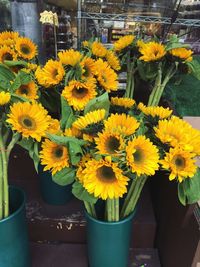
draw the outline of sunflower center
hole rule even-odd
[[[61,147],[57,147],[54,151],[54,156],[59,159],[62,158],[63,154],[63,148]]]
[[[102,75],[102,79],[105,84],[107,81],[107,77],[104,75]]]
[[[89,67],[85,65],[84,68],[84,72],[85,70],[84,75],[85,77],[89,77],[91,73]]]
[[[25,45],[21,45],[21,50],[23,53],[24,54],[29,55],[30,53],[31,52],[29,47]]]
[[[11,54],[7,52],[7,53],[4,54],[2,60],[2,61],[7,60],[13,60],[13,58],[12,54]]]
[[[178,169],[183,169],[185,167],[186,163],[185,159],[181,156],[179,155],[174,158],[174,163]]]
[[[28,116],[23,116],[19,118],[19,122],[22,126],[23,127],[29,130],[35,130],[36,128],[36,124],[34,120],[32,120],[34,119]]]
[[[112,167],[107,166],[103,166],[97,169],[97,176],[101,181],[108,182],[108,183],[111,182],[115,181],[116,179],[115,173],[114,172],[112,168]]]
[[[73,96],[79,99],[83,98],[84,97],[88,94],[88,89],[84,88],[74,88],[74,90],[72,92]]]
[[[24,85],[22,85],[19,90],[20,90],[20,93],[23,94],[28,95],[29,94],[28,87]]]
[[[143,158],[143,154],[141,150],[142,149],[136,148],[136,150],[134,154],[133,153],[134,161],[134,162],[139,163],[141,162]]]
[[[107,140],[105,144],[106,149],[108,153],[112,153],[110,154],[116,153],[117,150],[119,150],[120,143],[119,139],[113,136],[110,136]]]
[[[56,69],[55,68],[52,72],[52,78],[56,78],[56,77],[58,74],[58,70]]]

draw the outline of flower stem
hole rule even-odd
[[[107,218],[108,222],[111,222],[112,220],[112,200],[108,198],[107,201]]]
[[[115,198],[117,199],[114,199],[114,203],[115,203],[114,207],[115,213],[115,221],[119,221],[119,198]]]
[[[94,204],[92,204],[86,201],[84,201],[84,203],[87,213],[93,217],[93,218],[97,218]]]
[[[155,83],[154,87],[151,94],[150,95],[148,102],[148,106],[152,106],[154,100],[156,96],[156,93],[161,84],[162,79],[162,75],[161,64],[159,64],[158,67],[158,72]]]
[[[0,152],[0,220],[4,219],[3,218],[3,212],[4,214],[3,209],[3,165],[1,151]]]

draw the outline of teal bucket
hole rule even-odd
[[[52,176],[51,172],[47,171],[44,171],[42,166],[40,164],[39,167],[38,171],[40,182],[40,187],[41,195],[43,199],[47,204],[54,205],[64,205],[69,202],[69,201],[72,197],[72,186],[70,185],[65,186],[61,186],[57,184],[52,180]]]
[[[131,235],[132,231],[133,219],[135,212],[133,212],[130,216],[118,222],[106,222],[94,219],[90,215],[86,213],[87,229],[87,237],[88,253],[89,267],[127,267],[128,265],[129,254],[129,250]]]
[[[31,265],[28,237],[27,226],[26,222],[25,209],[25,196],[23,191],[16,187],[12,186],[9,188],[10,204],[10,209],[11,213],[10,216],[0,221],[0,267],[30,267]]]

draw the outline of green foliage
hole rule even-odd
[[[64,130],[71,127],[71,126],[75,119],[75,116],[74,116],[72,108],[68,105],[67,101],[62,97],[61,98],[61,120],[60,125],[61,123],[61,129]]]
[[[187,64],[192,72],[191,74],[196,78],[199,80],[200,80],[200,60],[199,56],[194,56],[192,61],[187,63]]]
[[[97,198],[96,198],[92,195],[87,192],[87,191],[80,182],[76,181],[73,185],[72,192],[73,193],[75,197],[82,201],[84,201],[94,204],[97,202]]]
[[[18,144],[29,152],[29,155],[33,160],[36,171],[38,172],[38,166],[40,161],[39,154],[38,142],[34,142],[36,141],[30,138],[26,138],[22,139],[22,140],[18,142]]]
[[[11,89],[13,92],[17,89],[22,85],[28,84],[28,83],[32,81],[32,79],[31,75],[25,72],[21,71],[19,71],[14,81],[11,86]]]
[[[13,81],[15,77],[15,75],[11,72],[13,71],[10,71],[8,67],[0,63],[0,84],[2,89],[6,89],[6,90],[10,88],[10,81]]]
[[[87,143],[87,142],[83,140],[75,138],[76,137],[68,137],[62,136],[58,136],[54,134],[48,134],[48,136],[50,139],[52,141],[60,145],[68,145],[70,141],[71,142],[74,142],[80,145],[88,144]]]
[[[178,196],[180,201],[183,205],[196,203],[196,202],[200,200],[200,168],[198,168],[196,173],[193,178],[189,178],[185,179],[182,183],[179,183],[178,188]]]
[[[142,80],[146,81],[150,80],[154,80],[156,78],[157,74],[157,68],[158,68],[156,64],[149,63],[145,63],[139,60],[138,59],[137,64],[138,71]]]
[[[24,68],[28,66],[28,63],[25,61],[20,60],[22,61],[15,61],[5,60],[4,63],[6,66],[11,67],[20,67]]]
[[[84,112],[84,114],[87,114],[89,112],[100,109],[105,109],[108,116],[110,105],[110,103],[108,93],[104,93],[104,94],[98,97],[91,100],[86,106]]]
[[[189,45],[181,43],[180,42],[177,35],[172,35],[169,40],[169,41],[166,45],[166,51],[168,51],[172,49],[179,48],[188,48],[189,46]]]
[[[59,185],[64,186],[68,185],[74,182],[75,176],[75,170],[71,168],[65,168],[63,169],[55,174],[55,175],[52,176],[53,181]]]

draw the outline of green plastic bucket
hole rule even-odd
[[[72,197],[72,186],[70,185],[65,186],[61,186],[57,184],[52,180],[52,176],[51,172],[47,171],[44,171],[42,166],[40,164],[38,172],[40,181],[40,187],[41,195],[43,199],[47,204],[54,205],[64,205],[69,202],[69,201]]]
[[[87,229],[87,237],[88,253],[89,267],[127,267],[128,265],[129,254],[129,250],[131,235],[132,231],[133,219],[135,212],[133,212],[130,216],[118,222],[106,222],[94,219],[86,213]]]
[[[11,213],[10,216],[0,221],[0,267],[27,267],[31,266],[30,259],[30,255],[28,237],[26,220],[25,211],[25,196],[23,191],[16,187],[12,186],[9,188],[10,204],[10,209]]]

